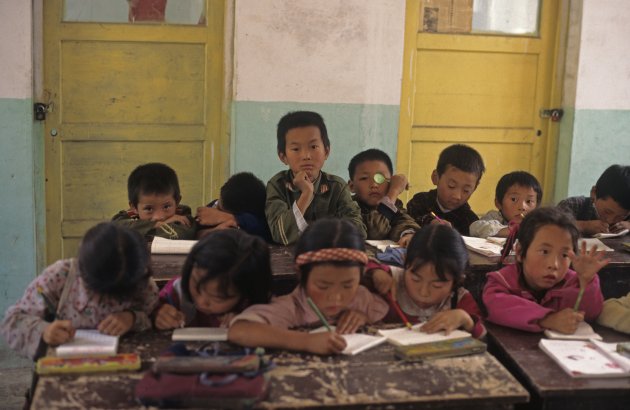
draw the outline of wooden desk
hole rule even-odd
[[[291,408],[386,408],[390,409],[443,408],[509,409],[516,403],[526,403],[529,394],[494,357],[487,353],[459,358],[441,359],[424,363],[405,364],[394,359],[392,346],[382,345],[356,356],[336,356],[324,357],[274,351],[273,360],[276,366],[269,372],[270,382],[269,397],[256,408],[286,409]],[[123,409],[140,408],[133,398],[135,384],[142,378],[141,372],[77,376],[41,376],[35,395],[32,408],[119,408]],[[120,352],[136,351],[141,354],[145,368],[170,342],[170,332],[156,332],[135,335],[121,339]]]
[[[533,409],[596,409],[600,410],[609,409],[628,409],[630,405],[630,378],[573,378],[565,373],[563,369],[538,347],[538,342],[542,337],[542,333],[531,333],[508,328],[489,323],[487,323],[489,348],[530,392],[532,398],[529,407]],[[630,339],[630,336],[599,326],[594,326],[595,330],[603,337],[605,342],[613,342]]]

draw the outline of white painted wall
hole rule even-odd
[[[240,0],[235,3],[235,101],[349,103],[398,105],[400,101],[400,87],[404,38],[404,24],[405,2],[397,0]]]
[[[0,98],[31,98],[32,64],[32,23],[31,2],[22,0],[0,0]]]

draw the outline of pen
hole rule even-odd
[[[45,294],[43,289],[42,287],[38,285],[36,289],[37,289],[37,292],[40,296],[44,302],[46,310],[48,311],[48,315],[47,313],[46,318],[48,321],[54,321],[56,317],[56,310],[55,306]]]
[[[333,330],[327,321],[324,316],[310,297],[307,297],[307,301],[309,305],[314,312],[329,332]]]
[[[388,292],[386,296],[389,302],[394,308],[397,313],[409,330],[411,330],[412,326],[408,319],[396,301],[394,301],[392,295]]]
[[[580,304],[583,297],[584,291],[584,287],[581,287],[576,300],[574,307],[574,311],[578,311],[579,307]]]
[[[177,307],[176,307],[173,299],[171,294],[169,293],[166,294],[167,302],[167,303],[177,309]],[[181,320],[179,326],[181,328],[183,328],[185,325],[185,321],[183,320]]]

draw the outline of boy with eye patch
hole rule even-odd
[[[485,214],[480,220],[473,222],[470,226],[470,236],[485,238],[492,236],[503,237],[508,237],[510,232],[509,228],[509,224],[519,224],[527,213],[539,207],[542,199],[542,189],[537,179],[532,175],[524,171],[517,171],[506,174],[502,177],[497,184],[495,195],[495,204],[498,210],[492,210]]]
[[[146,163],[135,168],[129,176],[127,185],[128,191],[129,209],[120,211],[111,219],[117,224],[129,227],[148,239],[157,236],[169,239],[181,239],[190,240],[195,239],[197,226],[192,216],[190,207],[180,204],[181,196],[177,175],[173,169],[163,163]]]
[[[381,240],[386,239],[392,240],[405,248],[413,235],[421,227],[407,213],[398,197],[409,186],[406,176],[402,174],[393,174],[393,166],[390,157],[383,151],[376,149],[369,149],[359,153],[352,158],[348,167],[350,180],[348,184],[354,198],[361,210],[361,216],[367,228],[367,239]]]

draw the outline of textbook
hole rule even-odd
[[[597,246],[597,251],[602,251],[611,252],[615,250],[611,248],[606,245],[598,239],[596,238],[579,238],[578,241],[578,249],[581,249],[582,245],[582,243],[586,242],[586,247],[590,250],[593,246]]]
[[[610,238],[619,237],[628,234],[629,230],[628,229],[624,229],[624,230],[614,233],[599,233],[592,236],[595,238],[601,238],[599,239]]]
[[[353,334],[345,334],[341,335],[345,340],[347,344],[346,348],[340,353],[347,355],[355,355],[369,349],[377,346],[383,343],[387,340],[386,337],[375,335],[356,333]],[[309,332],[312,333],[319,333],[328,331],[325,327],[321,327]],[[330,330],[334,331],[336,327],[332,326]]]
[[[85,357],[62,358],[49,356],[41,358],[37,361],[36,372],[41,375],[71,373],[84,373],[103,372],[127,370],[138,370],[141,366],[141,361],[140,356],[134,353],[120,354],[109,356]]]
[[[487,257],[500,257],[502,250],[503,246],[495,242],[491,241],[487,239],[474,237],[462,236],[463,239],[467,248],[472,251],[483,255]]]
[[[101,356],[116,355],[119,341],[119,337],[102,334],[97,330],[78,329],[75,333],[74,338],[69,342],[59,345],[56,349],[56,356],[63,358],[78,357]]]
[[[178,328],[173,331],[172,340],[175,341],[228,341],[228,328],[204,327],[189,327],[187,328]]]
[[[576,331],[572,334],[566,334],[555,331],[548,329],[544,331],[545,336],[551,339],[572,340],[589,340],[591,339],[602,340],[602,337],[594,331],[592,327],[585,321],[580,322]]]
[[[590,341],[559,340],[541,339],[538,346],[548,355],[568,374],[572,377],[584,378],[587,377],[630,377],[630,359],[626,358],[615,351],[617,343],[606,343],[594,340]]]
[[[386,247],[397,248],[401,246],[396,243],[396,242],[389,240],[366,240],[365,242],[369,245],[370,245],[378,249],[379,251],[383,252],[388,248]]]
[[[460,339],[453,339],[407,346],[396,346],[395,356],[406,361],[421,361],[427,359],[433,359],[460,356],[486,352],[487,348],[486,344],[478,340],[471,337]]]
[[[197,242],[196,240],[172,240],[156,236],[155,236],[151,244],[151,253],[156,254],[188,254],[192,248]]]
[[[410,329],[404,327],[395,329],[385,330],[383,329],[378,331],[379,335],[383,336],[391,343],[398,346],[406,346],[437,342],[449,340],[455,340],[459,339],[472,338],[471,334],[465,331],[459,330],[455,330],[446,335],[444,331],[429,334],[429,333],[422,332],[418,329],[425,323],[420,323],[415,325]]]

